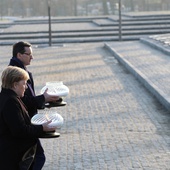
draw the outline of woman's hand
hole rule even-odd
[[[43,128],[43,131],[47,132],[51,131],[55,131],[57,129],[51,126],[47,126],[53,121],[51,120],[50,120],[48,121],[47,122],[42,124]]]

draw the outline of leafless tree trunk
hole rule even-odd
[[[107,0],[102,0],[103,8],[103,13],[104,15],[108,15],[110,13],[108,13]]]
[[[113,14],[115,14],[115,5],[117,2],[117,0],[109,0],[112,13]]]
[[[130,3],[131,11],[134,11],[135,9],[134,4],[134,0],[130,0]]]
[[[77,0],[74,0],[74,15],[77,16]]]

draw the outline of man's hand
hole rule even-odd
[[[48,102],[55,102],[60,98],[58,96],[50,95],[47,93],[48,89],[48,87],[43,94],[45,98],[45,102],[47,103]]]

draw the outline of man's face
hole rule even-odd
[[[23,54],[19,53],[18,52],[17,58],[22,62],[24,66],[30,65],[32,58],[33,60],[32,48],[30,47],[25,47],[25,52]]]

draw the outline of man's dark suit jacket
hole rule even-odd
[[[35,96],[34,85],[33,77],[31,72],[30,72],[25,68],[20,60],[15,57],[11,57],[13,58],[11,59],[9,65],[14,66],[20,67],[21,68],[27,71],[29,75],[30,78],[29,79],[27,83],[28,88],[26,90],[23,98],[22,99],[22,100],[27,107],[28,112],[30,116],[31,117],[37,113],[37,109],[44,109],[45,104],[45,100],[44,95],[41,95]]]

